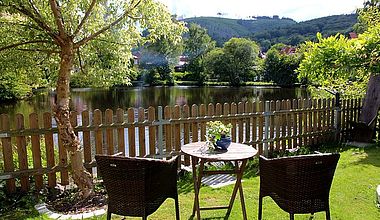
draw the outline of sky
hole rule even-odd
[[[286,17],[291,18],[298,22],[326,16],[344,14],[349,14],[355,12],[357,8],[362,8],[364,0],[159,0],[167,6],[171,13],[186,18],[190,17],[211,16],[218,17],[217,13],[222,13],[223,17],[234,18],[248,18],[248,16],[270,16],[277,15],[280,17]]]

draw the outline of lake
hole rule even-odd
[[[155,107],[159,106],[193,104],[224,103],[252,101],[261,101],[283,99],[289,99],[310,98],[309,93],[303,88],[286,88],[262,86],[228,87],[217,86],[213,87],[203,87],[181,86],[166,87],[163,86],[159,87],[126,87],[110,89],[92,89],[88,88],[72,89],[71,96],[71,108],[79,112],[86,110],[92,111],[96,109],[104,110],[108,108],[115,110],[118,108],[140,107],[147,108],[151,106]],[[51,104],[54,100],[54,92],[43,90],[37,90],[34,96],[26,100],[22,100],[15,103],[2,103],[0,107],[0,113],[6,113],[13,116],[17,113],[23,113],[25,116],[33,112],[42,113],[51,110]]]

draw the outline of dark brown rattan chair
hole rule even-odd
[[[330,220],[329,199],[329,194],[334,174],[340,154],[314,154],[308,155],[270,159],[260,156],[259,162],[260,178],[259,206],[258,215],[258,219],[262,220],[262,201],[264,196],[270,196],[276,203],[279,207],[290,214],[290,220],[294,219],[294,214],[302,214],[311,213],[312,215],[317,212],[326,211],[326,219]]]
[[[111,219],[112,213],[124,216],[142,217],[142,219],[147,219],[147,216],[156,211],[167,198],[173,198],[175,201],[176,219],[180,220],[177,187],[177,176],[178,156],[167,161],[154,159],[122,157],[116,156],[97,155],[95,156],[99,173],[103,180],[108,196],[108,201],[107,220]]]

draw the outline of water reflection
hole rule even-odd
[[[115,110],[119,108],[139,107],[148,108],[149,106],[184,105],[216,103],[255,101],[259,100],[261,101],[283,99],[289,99],[308,98],[309,95],[305,89],[297,88],[257,87],[199,87],[178,86],[174,87],[130,87],[111,89],[73,89],[71,95],[71,107],[80,113],[84,110],[90,110],[99,109],[103,111],[108,108]],[[36,112],[40,114],[47,111],[51,111],[51,104],[54,100],[54,93],[44,90],[40,90],[32,98],[14,103],[2,103],[0,107],[0,113],[6,113],[13,116],[17,113],[23,113],[26,117],[29,113]]]

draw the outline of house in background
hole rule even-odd
[[[188,57],[183,55],[182,54],[179,58],[179,62],[175,66],[174,68],[175,72],[183,72],[185,71],[185,67],[187,63],[188,65]]]

